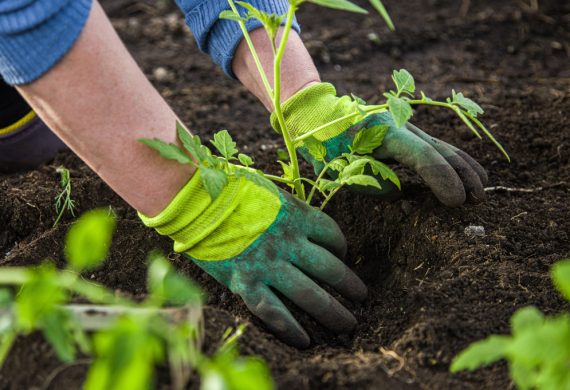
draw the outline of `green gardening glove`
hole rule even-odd
[[[215,200],[211,199],[204,187],[198,170],[194,176],[161,213],[154,217],[140,216],[144,223],[174,240],[174,248],[241,297],[251,312],[261,319],[268,327],[286,342],[298,347],[306,347],[311,343],[308,335],[273,291],[278,291],[329,329],[337,333],[348,333],[357,325],[354,316],[334,298],[319,286],[313,279],[326,283],[348,299],[359,301],[365,299],[368,291],[362,281],[340,260],[346,253],[346,241],[337,224],[325,214],[275,187],[273,192],[242,178],[230,177],[229,183]]]
[[[389,111],[368,115],[364,119],[360,116],[338,121],[333,125],[325,128],[313,136],[327,148],[326,161],[331,160],[348,151],[355,134],[361,129],[379,125],[390,125],[381,146],[370,155],[379,160],[394,160],[416,171],[425,181],[439,200],[444,204],[451,207],[461,206],[466,200],[468,194],[471,200],[480,201],[485,199],[484,185],[487,181],[487,175],[483,167],[466,153],[455,147],[431,136],[409,123],[401,127],[396,127]],[[286,125],[292,137],[297,137],[325,124],[355,112],[354,101],[349,96],[337,97],[335,88],[330,83],[317,83],[298,92],[284,103],[282,107]],[[391,182],[378,177],[382,190],[377,195],[390,197],[398,188]],[[298,151],[307,160],[312,163],[318,173],[322,167],[322,163],[315,160],[302,145]],[[275,114],[271,114],[272,127],[279,130],[279,125]]]

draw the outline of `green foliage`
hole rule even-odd
[[[153,332],[148,318],[133,318],[128,316],[119,319],[111,328],[97,333],[93,338],[94,350],[97,357],[89,370],[88,377],[84,387],[87,390],[103,390],[142,389],[149,388],[154,370],[154,366],[164,360],[165,352],[161,337]]]
[[[81,271],[94,268],[101,264],[107,257],[112,237],[116,222],[114,216],[110,214],[108,209],[96,209],[83,214],[82,218],[72,225],[67,235],[65,249],[65,255],[68,262],[74,270]]]
[[[218,351],[208,363],[200,367],[203,379],[201,389],[211,389],[251,390],[249,389],[264,390],[269,390],[274,388],[269,369],[263,361],[255,357],[240,357],[236,345],[238,339],[244,332],[246,326],[240,325],[232,335],[232,329],[228,329],[223,338],[223,344]]]
[[[474,343],[456,356],[450,367],[451,372],[457,372],[463,370],[474,370],[484,365],[490,364],[505,358],[509,363],[510,374],[514,382],[519,389],[570,389],[570,314],[566,313],[553,317],[545,317],[537,308],[530,306],[519,310],[511,317],[511,325],[512,335],[504,336],[493,335],[484,340]],[[555,285],[566,298],[570,300],[567,289],[570,284],[570,259],[555,264],[552,270],[552,275]]]
[[[69,170],[62,166],[61,166],[56,169],[56,172],[60,174],[60,181],[61,191],[55,198],[55,206],[57,217],[55,221],[53,226],[57,226],[66,210],[75,218],[76,202],[72,198],[72,186],[71,181],[70,174]]]
[[[381,125],[363,129],[355,135],[352,145],[350,148],[353,153],[363,155],[372,153],[376,149],[381,146],[383,140],[389,128],[389,125]]]
[[[558,262],[554,265],[552,271],[552,276],[554,283],[557,288],[566,299],[570,302],[570,259]]]
[[[361,7],[347,0],[307,0],[308,2],[316,4],[322,6],[339,10],[357,13],[366,14],[369,12]]]
[[[89,370],[85,388],[95,390],[152,388],[155,365],[169,363],[174,389],[184,389],[193,369],[205,374],[208,366],[223,374],[225,389],[246,388],[250,385],[258,385],[263,389],[272,387],[269,372],[263,361],[253,358],[241,358],[235,348],[228,348],[211,358],[202,355],[199,346],[201,327],[197,310],[201,310],[202,292],[191,280],[176,272],[165,257],[155,252],[149,256],[148,280],[148,297],[141,303],[120,296],[102,286],[85,281],[76,273],[99,265],[107,255],[115,222],[113,215],[106,210],[96,210],[85,213],[70,229],[66,241],[67,270],[59,270],[51,263],[45,262],[38,267],[21,268],[13,267],[0,267],[0,364],[4,360],[18,335],[40,330],[63,362],[73,363],[78,351],[93,356],[93,363]],[[70,305],[70,300],[76,294],[83,300],[94,301],[100,305]],[[93,317],[92,312],[106,313],[101,317]],[[20,289],[14,297],[11,292],[13,287]],[[232,338],[234,345],[238,335]],[[86,329],[95,332],[87,334]]]
[[[214,134],[214,138],[211,142],[222,156],[227,160],[231,160],[236,158],[234,156],[238,153],[237,144],[235,143],[227,130],[222,130]]]
[[[277,190],[270,180],[266,179],[263,172],[251,168],[253,161],[249,156],[238,152],[237,146],[227,130],[222,130],[214,134],[214,138],[210,141],[221,156],[214,156],[211,150],[202,143],[199,136],[193,136],[178,122],[177,129],[178,136],[183,146],[184,150],[175,145],[159,140],[140,139],[139,141],[159,152],[161,156],[184,164],[188,164],[200,169],[202,182],[206,190],[212,199],[216,199],[227,185],[230,177],[242,177],[275,193]],[[180,158],[182,154],[186,159]]]
[[[380,146],[389,126],[383,126],[363,130],[356,134],[349,154],[327,161],[327,149],[313,136],[337,121],[331,121],[292,140],[286,128],[281,132],[287,147],[287,154],[283,151],[278,151],[278,158],[284,173],[280,177],[268,175],[266,177],[285,184],[293,189],[293,193],[302,200],[310,204],[317,190],[325,197],[321,208],[345,185],[355,184],[380,188],[380,184],[375,178],[365,178],[364,167],[369,166],[374,174],[392,182],[400,189],[401,184],[396,174],[386,165],[371,158],[355,163],[355,156],[368,155]],[[275,107],[275,113],[281,126],[285,126],[279,93],[281,82],[279,69],[294,13],[302,3],[308,2],[330,8],[359,13],[368,13],[365,9],[347,0],[289,0],[290,8],[287,15],[280,16],[267,14],[248,3],[240,1],[235,2],[247,11],[246,16],[242,16],[238,11],[233,0],[228,0],[231,10],[220,13],[220,18],[232,20],[239,23],[269,97]],[[478,128],[510,159],[505,150],[476,117],[484,112],[479,105],[461,93],[452,92],[452,97],[445,102],[435,101],[427,97],[423,91],[419,91],[422,98],[415,99],[416,87],[414,78],[406,69],[393,71],[392,78],[396,89],[383,94],[386,98],[386,104],[370,106],[362,99],[352,94],[355,112],[342,118],[364,117],[377,112],[389,111],[397,127],[403,127],[413,116],[413,105],[428,105],[448,108],[454,111],[473,133],[480,138]],[[252,18],[260,21],[266,31],[274,52],[274,87],[270,85],[244,23]],[[315,160],[325,165],[316,181],[301,177],[295,147],[304,146]],[[369,0],[371,5],[387,23],[390,29],[394,30],[394,25],[381,0]],[[275,41],[276,30],[286,20],[282,40],[277,49]],[[333,180],[325,179],[325,173],[336,172],[337,179]],[[307,183],[312,187],[307,197],[305,187]],[[240,162],[246,166],[250,166],[240,158]],[[220,150],[225,158],[230,158]]]
[[[388,26],[390,30],[395,31],[395,27],[393,22],[382,1],[378,0],[368,0],[371,4],[383,19]]]

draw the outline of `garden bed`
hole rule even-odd
[[[176,267],[199,282],[210,295],[205,312],[206,348],[212,351],[226,328],[245,321],[251,323],[240,343],[242,353],[259,355],[268,361],[277,384],[283,388],[507,388],[510,383],[505,363],[474,372],[451,375],[448,371],[449,362],[464,346],[489,334],[508,332],[510,315],[519,307],[532,304],[549,314],[569,309],[550,284],[549,268],[555,261],[570,256],[570,66],[570,5],[563,1],[540,1],[540,10],[535,13],[518,1],[493,1],[461,2],[447,0],[386,2],[398,31],[390,34],[376,15],[365,17],[307,6],[299,15],[305,41],[324,79],[333,82],[341,93],[352,92],[375,104],[379,91],[389,88],[391,69],[407,68],[415,76],[419,87],[435,98],[447,97],[453,87],[480,103],[486,111],[485,120],[514,160],[510,164],[490,142],[476,140],[450,111],[419,109],[412,122],[434,135],[465,149],[489,170],[489,187],[506,186],[489,191],[486,203],[453,209],[443,207],[417,177],[404,169],[396,169],[404,184],[401,199],[390,203],[342,192],[326,208],[342,227],[350,244],[346,262],[361,276],[370,289],[369,299],[360,305],[346,303],[360,321],[354,336],[335,337],[299,311],[295,311],[313,339],[313,347],[302,352],[278,342],[247,310],[240,299],[176,254],[169,255]],[[271,130],[263,108],[243,87],[223,76],[205,55],[198,52],[178,10],[167,2],[103,1],[122,38],[148,76],[188,126],[205,139],[214,131],[228,128],[242,151],[252,155],[262,168],[275,169],[276,150],[283,147],[279,136]],[[145,295],[145,256],[154,247],[170,252],[172,243],[143,226],[132,209],[123,202],[71,152],[63,152],[51,164],[24,174],[0,175],[0,264],[13,266],[35,264],[45,258],[62,259],[63,237],[73,219],[69,215],[55,229],[53,200],[58,190],[58,165],[70,168],[75,198],[81,211],[110,204],[120,217],[108,263],[85,277],[136,296]],[[54,389],[80,388],[86,369],[85,362],[64,368],[38,334],[18,341],[0,373],[0,388],[19,389],[44,385],[48,379]],[[485,236],[469,236],[464,230],[469,226],[484,226]],[[167,370],[160,370],[159,387],[168,388]]]

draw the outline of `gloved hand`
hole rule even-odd
[[[425,181],[439,200],[447,206],[454,207],[462,205],[466,200],[468,194],[472,200],[481,201],[485,199],[484,185],[487,181],[487,175],[483,167],[466,153],[459,149],[427,134],[410,123],[400,128],[396,127],[389,112],[369,114],[366,118],[358,117],[341,120],[317,133],[313,136],[324,144],[327,150],[326,160],[328,161],[348,151],[355,134],[361,129],[377,125],[389,125],[389,129],[380,147],[373,151],[372,156],[379,160],[392,159],[415,170]],[[295,138],[331,121],[336,120],[354,112],[355,108],[353,100],[349,96],[337,97],[335,87],[328,83],[317,83],[298,92],[282,105],[286,125],[291,135]],[[376,195],[389,196],[398,189],[390,182],[378,178],[383,190]],[[302,145],[299,150],[305,159],[312,163],[318,172],[323,164],[315,161]],[[273,113],[271,117],[272,126],[280,132],[277,116]]]
[[[250,311],[258,317],[285,342],[300,347],[306,347],[311,343],[308,335],[273,291],[278,291],[329,329],[337,333],[348,333],[355,327],[356,321],[353,315],[333,297],[315,283],[313,279],[326,283],[348,299],[360,301],[366,298],[367,290],[362,281],[340,260],[346,253],[346,241],[337,224],[325,214],[282,191],[272,192],[242,178],[230,177],[230,182],[219,197],[212,201],[202,183],[199,169],[187,184],[160,214],[150,218],[139,214],[145,224],[156,229],[160,234],[170,236],[174,241],[174,250],[180,252],[243,299]]]

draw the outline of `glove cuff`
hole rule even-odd
[[[247,248],[254,241],[273,223],[281,207],[281,202],[277,196],[245,179],[232,176],[228,177],[228,184],[216,199],[213,201],[204,187],[199,168],[194,175],[164,210],[154,217],[149,217],[139,213],[138,215],[146,226],[156,229],[159,234],[168,236],[173,239],[175,252],[185,252],[199,260],[224,260],[237,255]]]
[[[331,83],[318,83],[305,88],[298,92],[283,103],[282,108],[286,126],[291,136],[295,138],[304,134],[318,127],[356,111],[355,104],[350,97],[346,96],[340,98],[336,96],[336,89]],[[315,133],[314,136],[318,141],[325,141],[335,137],[344,132],[355,122],[355,117],[342,120]],[[271,114],[271,124],[274,129],[281,131],[275,112]]]

